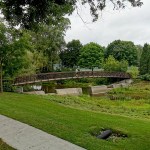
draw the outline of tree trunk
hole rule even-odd
[[[92,66],[92,74],[93,76],[93,72],[94,68]]]
[[[3,76],[2,73],[3,75],[2,68],[2,63],[0,63],[0,93],[4,92],[3,91]]]

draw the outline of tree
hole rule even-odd
[[[105,60],[105,62],[103,66],[104,70],[106,71],[121,72],[126,72],[128,68],[128,62],[124,60],[121,60],[120,62],[117,60],[111,55]]]
[[[67,14],[71,14],[72,13],[74,9],[78,9],[78,3],[77,5],[78,0],[28,0],[2,0],[0,3],[0,7],[1,11],[4,15],[6,20],[14,26],[17,25],[21,25],[21,26],[29,29],[30,28],[34,27],[38,24],[45,23],[53,22],[55,24],[55,20],[59,21],[60,18]],[[82,5],[89,4],[90,8],[91,15],[94,17],[93,21],[97,20],[99,12],[100,11],[104,10],[108,3],[110,2],[114,5],[114,9],[125,8],[127,2],[133,6],[133,7],[137,7],[142,5],[143,3],[139,0],[107,0],[82,0],[80,1]]]
[[[63,18],[60,23],[52,27],[52,24],[49,25],[43,24],[40,25],[39,28],[38,32],[32,32],[31,30],[32,39],[32,43],[34,46],[34,48],[37,52],[42,53],[43,53],[43,56],[47,58],[47,63],[44,68],[46,68],[45,71],[52,71],[53,69],[53,64],[59,61],[59,54],[62,48],[65,44],[65,42],[64,38],[65,32],[69,27],[70,23],[68,19]]]
[[[77,64],[79,57],[80,51],[82,47],[82,45],[79,40],[73,40],[66,45],[66,50],[62,51],[60,54],[60,58],[62,62],[62,64],[63,66],[73,68],[75,66],[77,66]]]
[[[139,45],[136,45],[137,51],[138,64],[139,67],[140,65],[140,61],[143,49],[143,46]]]
[[[149,44],[145,44],[143,48],[143,50],[140,61],[140,74],[142,75],[146,74],[150,74],[150,45]]]
[[[92,43],[87,44],[81,49],[81,53],[80,53],[78,65],[81,67],[83,67],[87,68],[92,69],[93,72],[94,67],[96,67],[100,68],[102,65],[104,58],[104,48],[99,45],[95,43],[90,42]]]
[[[11,29],[7,28],[4,24],[0,23],[0,58],[0,92],[3,92],[3,77],[4,73],[6,77],[6,75],[12,76],[15,73],[20,69],[23,67],[24,61],[23,57],[25,53],[25,51],[28,47],[28,42],[29,40],[27,35],[22,35],[20,38],[20,36],[16,31],[15,29]]]
[[[108,56],[111,55],[116,59],[119,61],[123,60],[127,60],[130,66],[133,65],[135,65],[136,67],[137,63],[137,49],[133,42],[127,41],[116,40],[109,44],[106,50],[106,58],[110,57]]]

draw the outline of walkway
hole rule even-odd
[[[66,141],[51,135],[40,130],[23,123],[20,122],[9,118],[2,115],[0,115],[0,138],[5,142],[12,147],[13,147],[18,150],[85,150],[85,149],[70,143]]]
[[[83,71],[81,72],[58,72],[44,73],[32,75],[20,77],[17,77],[14,81],[13,85],[19,86],[20,85],[32,84],[37,83],[46,82],[56,80],[64,80],[69,79],[86,78],[111,78],[126,79],[130,79],[131,77],[128,73],[122,72],[113,72],[97,71]]]

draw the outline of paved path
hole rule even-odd
[[[2,115],[0,115],[0,138],[9,145],[13,147],[18,150],[86,150],[82,148],[66,141],[51,135],[47,133],[35,128],[28,125],[15,120],[9,118]]]

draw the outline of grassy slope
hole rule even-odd
[[[120,115],[137,118],[144,119],[150,119],[150,82],[137,82],[130,87],[128,88],[121,88],[112,90],[109,95],[114,95],[112,96],[117,97],[117,100],[111,100],[107,97],[92,97],[85,95],[79,96],[81,97],[75,96],[54,96],[48,95],[50,96],[45,96],[44,98],[54,102],[57,103],[67,106],[86,110],[90,110],[94,111]]]
[[[0,139],[0,150],[16,150],[12,148],[5,143]]]
[[[10,93],[5,93],[0,96],[0,114],[2,114],[21,121],[43,130],[47,132],[67,140],[71,142],[86,148],[90,150],[132,150],[149,150],[150,144],[149,136],[150,130],[150,121],[146,120],[141,120],[130,118],[112,115],[108,114],[98,113],[70,108],[53,103],[46,99],[39,96],[14,94]],[[102,128],[111,128],[115,130],[118,130],[127,134],[129,138],[123,140],[119,140],[115,142],[109,141],[99,140],[92,136],[91,136],[90,132],[94,130],[100,129]]]

